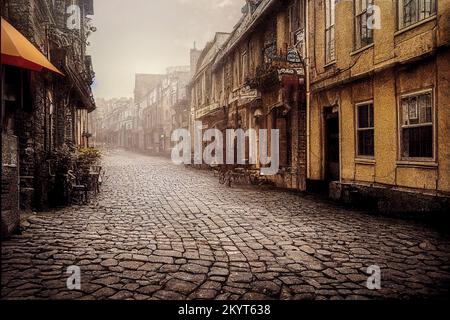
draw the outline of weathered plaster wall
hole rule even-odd
[[[443,190],[450,190],[450,51],[445,53],[439,54],[437,58],[437,64],[439,67],[436,71],[437,75],[436,76],[438,83],[436,97],[438,104],[437,116],[438,132],[438,158],[439,162],[438,181],[439,188]],[[450,34],[450,28],[447,28],[448,34]],[[447,12],[450,17],[450,10]],[[450,22],[450,19],[446,20]]]
[[[325,66],[324,27],[324,0],[310,1],[310,51],[312,55],[312,91],[310,115],[310,173],[309,178],[313,180],[325,179],[324,166],[324,130],[323,107],[339,105],[341,132],[341,177],[343,181],[354,181],[450,192],[450,163],[449,122],[450,88],[449,84],[450,68],[449,38],[450,2],[440,1],[437,17],[426,21],[408,30],[397,31],[397,24],[391,19],[382,19],[382,29],[374,31],[374,44],[360,51],[355,51],[353,45],[353,6],[351,1],[340,1],[336,7],[336,63]],[[430,164],[400,163],[399,146],[398,99],[403,94],[418,91],[428,88],[434,88],[436,120],[436,162]],[[373,99],[375,114],[375,156],[373,162],[356,158],[355,104]],[[395,16],[395,1],[374,1],[380,6],[384,16]]]

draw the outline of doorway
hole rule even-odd
[[[327,107],[324,109],[325,125],[325,180],[330,182],[333,181],[340,181],[340,138],[339,112],[338,107]]]

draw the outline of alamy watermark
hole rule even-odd
[[[369,277],[367,280],[366,285],[369,290],[380,290],[381,288],[381,269],[380,267],[376,265],[372,265],[367,268],[367,275],[368,273]]]
[[[177,143],[172,152],[172,161],[176,164],[194,164],[221,165],[225,164],[232,165],[239,165],[250,164],[263,166],[260,170],[261,174],[268,176],[277,174],[279,170],[280,160],[280,134],[278,129],[262,129],[258,132],[254,129],[242,130],[244,129],[227,129],[225,135],[219,129],[211,129],[203,130],[203,122],[197,121],[194,126],[194,137],[192,137],[190,132],[186,129],[178,129],[173,132],[171,137],[171,141]],[[270,132],[270,146],[268,144]],[[209,144],[204,148],[204,143]],[[248,144],[248,150],[245,148]]]
[[[69,15],[66,21],[66,25],[69,30],[81,30],[81,7],[75,4],[67,6],[66,13]],[[367,17],[367,28],[372,30],[377,29],[381,29],[381,8],[378,6],[373,4],[369,4],[366,9]]]
[[[67,7],[66,12],[69,15],[66,21],[66,27],[70,30],[80,30],[81,28],[81,8],[77,5],[74,4]]]
[[[381,8],[377,5],[371,4],[367,4],[367,7],[365,7],[366,24],[368,30],[369,29],[370,30],[381,29]],[[348,1],[352,3],[353,5],[354,1],[355,0],[341,0],[344,1]],[[340,0],[335,0],[337,4]],[[363,3],[362,6],[364,6]]]
[[[96,27],[92,24],[92,20],[86,17],[86,19],[82,19],[82,12],[81,7],[75,4],[71,4],[73,5],[69,5],[66,9],[66,16],[67,14],[66,25],[67,29],[72,30],[76,30],[78,31],[82,29],[83,20],[85,24],[85,29],[91,32],[95,32],[96,31]]]
[[[368,5],[367,10],[367,28],[372,30],[377,29],[381,29],[381,9],[379,6],[371,4],[372,5]]]
[[[81,290],[81,271],[80,267],[76,266],[69,266],[67,269],[66,273],[71,275],[67,279],[66,283],[67,289],[72,290]]]

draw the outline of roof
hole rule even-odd
[[[241,40],[261,22],[263,18],[278,0],[248,0],[247,9],[242,9],[243,15],[238,23],[235,27],[231,35],[218,56],[217,56],[215,64],[216,65],[220,64],[225,57],[230,53]]]
[[[179,73],[186,72],[190,72],[190,66],[188,65],[184,66],[171,66],[166,68],[166,74]]]
[[[196,72],[194,76],[194,79],[210,64],[214,62],[214,60],[228,39],[230,35],[229,33],[217,32],[213,40],[207,43],[200,56],[197,65]]]

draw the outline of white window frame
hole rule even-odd
[[[217,80],[216,73],[213,72],[211,75],[211,98],[212,98],[210,102],[212,103],[213,102],[217,101],[217,92],[216,88],[218,87],[217,84]]]
[[[237,51],[232,54],[233,61],[232,64],[232,68],[233,77],[232,75],[233,82],[232,84],[233,90],[237,90],[239,88],[241,75],[240,71],[241,65],[241,56],[239,51]]]
[[[201,93],[201,100],[203,106],[206,102],[206,71],[204,71],[202,75]]]
[[[330,64],[336,61],[336,55],[335,34],[335,20],[336,14],[335,6],[336,0],[325,0],[325,63]]]
[[[414,26],[421,23],[421,22],[431,18],[436,17],[437,13],[437,1],[439,0],[414,0],[412,1],[416,1],[416,20],[410,23],[406,24],[404,22],[404,6],[406,2],[411,0],[398,0],[398,4],[397,8],[398,14],[397,13],[398,19],[398,29],[400,30]],[[434,12],[433,12],[428,16],[424,16],[423,12],[421,10],[426,1],[431,1],[432,9],[434,3]]]
[[[428,88],[426,89],[420,90],[402,94],[398,98],[398,104],[397,109],[398,117],[398,157],[400,162],[407,162],[430,163],[436,163],[436,152],[437,148],[436,144],[437,140],[436,112],[436,107],[435,88]],[[403,156],[403,129],[407,128],[411,128],[425,126],[429,126],[430,124],[432,127],[432,132],[433,136],[432,141],[432,157],[409,157]],[[430,93],[431,95],[432,118],[432,122],[425,123],[414,125],[403,125],[403,105],[402,103],[403,99],[410,97],[423,95]]]
[[[373,36],[374,38],[373,29],[368,28],[367,23],[368,19],[372,16],[368,12],[368,8],[373,5],[374,0],[354,0],[354,47],[356,50],[367,46],[373,44]],[[364,19],[365,18],[367,33],[371,33],[371,42],[363,44],[362,39],[362,27]],[[365,6],[363,8],[363,2]],[[359,11],[357,10],[359,7]]]
[[[294,41],[292,40],[293,38],[294,33],[293,22],[294,19],[293,16],[295,8],[295,2],[288,6],[288,14],[289,20],[288,24],[289,40],[289,44],[292,45]]]
[[[356,156],[357,159],[374,159],[375,157],[375,109],[374,102],[373,100],[369,100],[367,101],[361,102],[355,104],[355,128],[356,142],[355,146]],[[371,130],[374,132],[374,154],[373,156],[367,155],[363,155],[360,153],[359,146],[359,132],[364,131],[368,131]],[[368,106],[366,105],[371,105],[374,111],[373,127],[361,128],[359,126],[359,108],[362,106]]]
[[[302,17],[303,13],[302,2],[304,0],[294,0],[289,6],[288,10],[289,22],[289,42],[290,46],[294,46],[296,43],[296,35],[298,31],[302,29]],[[297,22],[297,25],[294,26],[294,22]]]
[[[248,69],[249,64],[249,60],[248,62],[249,57],[248,50],[244,50],[242,53],[241,60],[241,65],[242,69],[241,76],[241,84],[244,84],[245,80],[249,73],[249,67]]]

